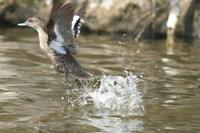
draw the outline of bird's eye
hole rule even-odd
[[[30,19],[27,21],[32,22],[33,22],[33,19]]]

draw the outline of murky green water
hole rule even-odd
[[[85,83],[85,89],[78,92],[73,98],[68,96],[65,92],[62,75],[56,73],[47,59],[39,49],[37,34],[33,30],[23,29],[1,29],[0,32],[0,133],[36,133],[40,132],[45,133],[93,133],[98,132],[105,133],[163,133],[167,132],[174,133],[196,133],[200,131],[200,46],[197,42],[193,45],[189,45],[179,42],[173,54],[166,54],[165,46],[163,41],[151,42],[147,42],[142,45],[139,52],[136,52],[138,47],[134,42],[130,41],[126,43],[120,42],[121,38],[110,38],[95,36],[87,36],[79,38],[79,46],[77,58],[83,66],[96,75],[96,78]],[[74,90],[78,91],[74,82]],[[95,85],[96,80],[100,81]]]

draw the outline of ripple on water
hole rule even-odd
[[[0,102],[5,102],[9,100],[17,99],[18,98],[18,94],[14,92],[1,92],[0,95]]]

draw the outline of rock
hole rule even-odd
[[[156,36],[161,37],[166,34],[166,28],[167,30],[166,24],[169,12],[169,5],[168,0],[128,0],[97,0],[90,3],[87,13],[87,26],[91,31],[95,31],[97,32],[102,31],[110,33],[120,33],[127,32],[134,36],[135,36],[141,32],[144,32],[145,37],[154,37]],[[194,36],[200,38],[200,9],[200,0],[181,0],[180,3],[181,12],[177,26],[176,33],[179,36],[191,38]],[[153,5],[152,1],[156,1],[154,8],[153,10]]]
[[[195,38],[200,38],[200,34],[199,36],[200,30],[200,1],[198,0],[185,0],[185,3],[181,3],[184,5],[182,5],[182,9],[185,9],[185,11],[183,15],[181,15],[182,17],[180,21],[180,28],[179,28],[181,33],[184,33],[184,36],[187,41],[192,41],[194,37]]]
[[[100,31],[111,33],[122,33],[127,32],[132,36],[136,36],[141,33],[139,32],[144,32],[145,37],[152,37],[152,35],[157,34],[165,34],[166,30],[166,24],[168,12],[167,11],[167,4],[166,0],[160,0],[155,2],[157,2],[155,5],[155,9],[152,9],[152,0],[98,0],[90,3],[87,13],[87,25],[86,25],[91,31],[102,32]],[[156,15],[156,17],[155,18],[152,16]]]
[[[96,0],[98,1],[91,2],[89,6],[89,8],[87,12],[87,16],[89,21],[86,25],[93,31],[98,31],[115,32],[126,31],[131,32],[133,31],[141,18],[141,14],[145,15],[149,13],[150,10],[151,12],[151,6],[150,1],[144,0]]]
[[[44,1],[38,0],[33,0],[35,1],[29,0],[1,0],[0,3],[0,18],[1,22],[3,22],[9,24],[15,25],[19,22],[25,21],[28,17],[33,16],[40,16],[48,13],[46,12],[50,12],[51,6],[51,1],[53,0],[42,0]],[[42,18],[44,18],[43,16]],[[47,16],[46,18],[48,18]]]
[[[131,36],[136,36],[142,33],[146,37],[153,37],[157,35],[166,35],[166,23],[168,16],[169,9],[169,5],[168,0],[90,0],[86,15],[86,22],[84,26],[90,31],[96,32],[117,33],[130,33]],[[27,0],[0,0],[0,20],[10,24],[16,25],[16,23],[24,21],[31,16],[38,16],[43,19],[47,19],[53,4],[53,0],[33,0],[35,1]],[[181,12],[179,21],[177,26],[176,33],[181,36],[186,36],[190,38],[194,35],[199,37],[200,29],[200,12],[199,10],[200,4],[199,0],[180,0]],[[59,0],[54,0],[55,3]],[[156,2],[153,5],[152,1]],[[84,0],[77,0],[81,2]]]

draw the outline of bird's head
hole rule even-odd
[[[22,23],[16,24],[19,26],[27,26],[33,28],[37,30],[39,27],[43,27],[43,23],[37,18],[33,17],[28,18],[24,23]]]

